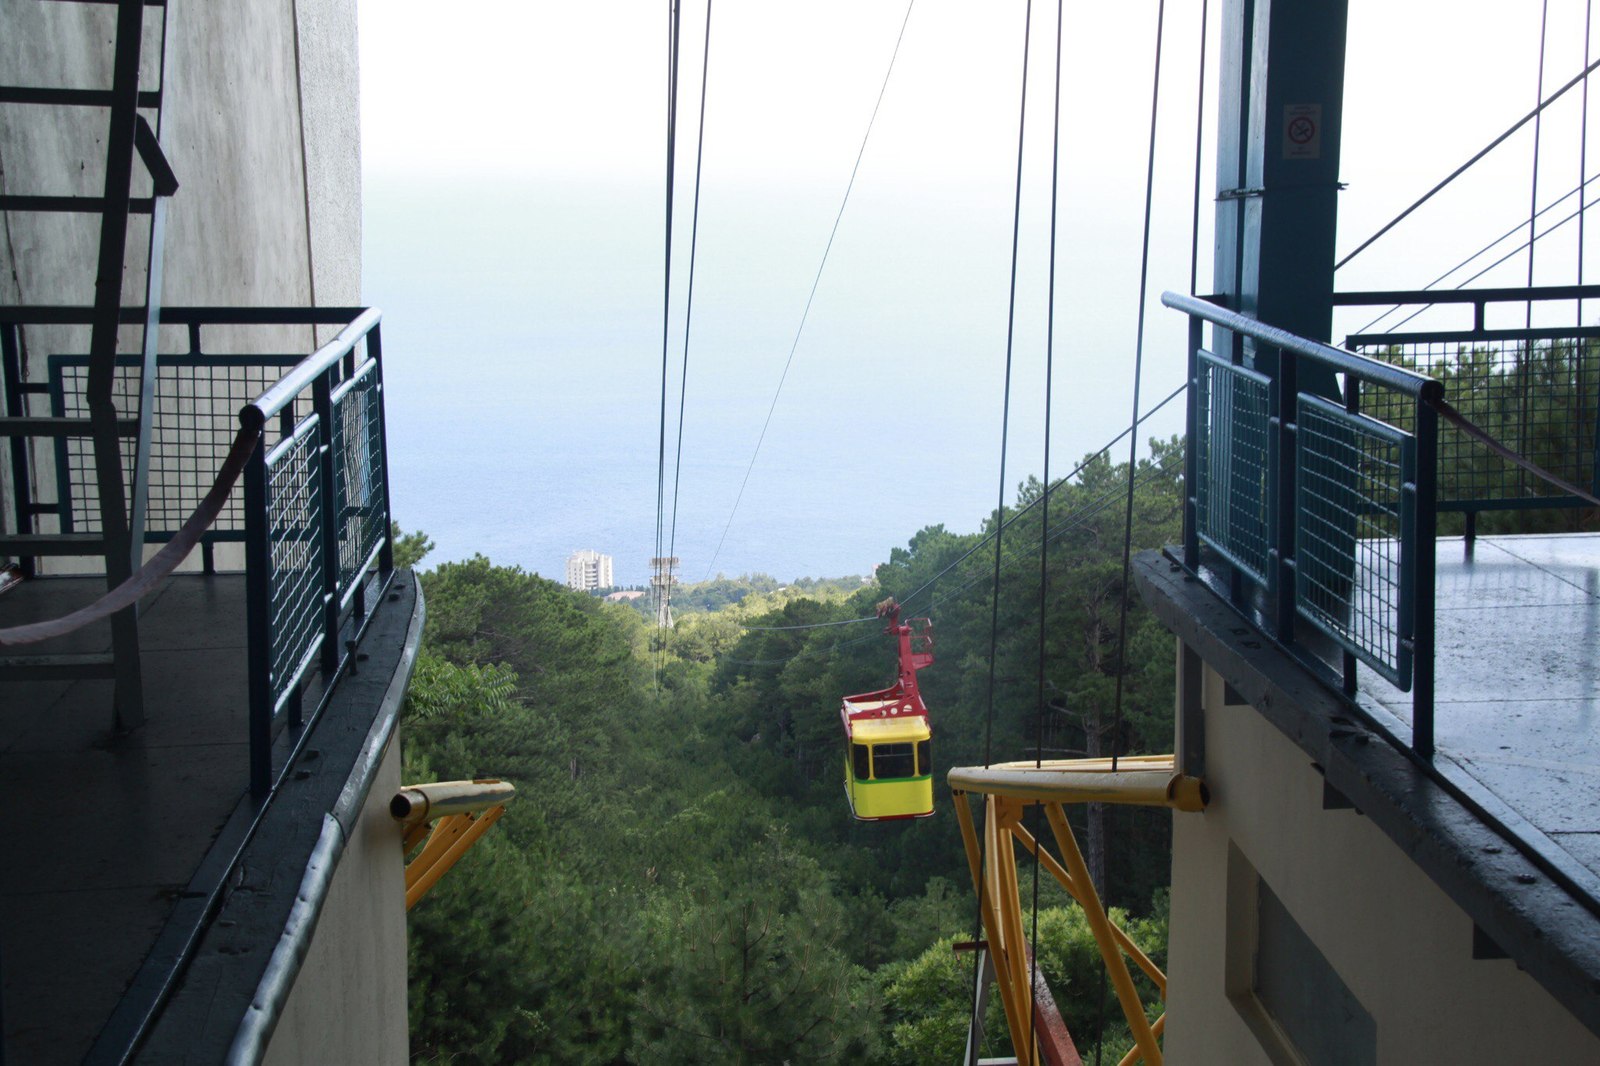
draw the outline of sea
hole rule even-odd
[[[663,435],[663,226],[659,187],[652,184],[367,175],[364,193],[364,299],[382,309],[393,516],[406,531],[423,530],[437,545],[430,564],[477,555],[559,579],[570,552],[590,548],[613,556],[618,585],[647,583],[660,520],[662,551],[679,556],[681,581],[763,572],[779,579],[867,574],[925,525],[971,532],[1045,462],[1046,244],[1037,224],[1021,240],[1015,316],[1010,315],[1010,204],[991,190],[858,191],[828,248],[838,188],[721,189],[697,227],[686,375],[684,325],[689,292],[689,238],[675,242],[665,358],[668,382]],[[1062,231],[1052,373],[1049,466],[1056,476],[1127,428],[1132,412],[1138,314],[1138,222],[1136,213],[1096,212]],[[1188,231],[1152,259],[1141,389],[1146,410],[1182,382],[1184,322],[1157,302],[1161,287],[1188,288]],[[1140,440],[1181,430],[1181,400],[1140,429]]]

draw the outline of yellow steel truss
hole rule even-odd
[[[391,800],[390,811],[403,828],[403,852],[408,856],[421,844],[421,850],[405,864],[406,905],[408,912],[439,881],[505,811],[505,804],[515,797],[515,788],[510,783],[493,779],[407,785]]]
[[[1129,959],[1152,981],[1164,1002],[1167,984],[1165,975],[1106,914],[1064,810],[1065,804],[1094,802],[1165,807],[1185,811],[1202,811],[1207,799],[1202,781],[1176,772],[1174,756],[1162,755],[1109,759],[1062,760],[952,769],[949,776],[989,954],[1018,1062],[1071,1066],[1079,1059],[1066,1030],[1040,1023],[1042,1017],[1058,1016],[1042,985],[1034,982],[1023,922],[1016,864],[1018,844],[1063,886],[1084,911],[1136,1044],[1120,1062],[1162,1066],[1160,1042],[1165,1015],[1150,1023],[1128,966]],[[1045,850],[1023,824],[1023,812],[1033,804],[1042,804],[1061,858]],[[967,793],[984,796],[983,842],[981,846]]]

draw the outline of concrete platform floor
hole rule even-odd
[[[1594,898],[1600,898],[1600,533],[1479,537],[1470,555],[1460,538],[1442,538],[1437,545],[1436,763],[1448,778],[1520,838],[1547,856]],[[1410,728],[1412,698],[1363,671],[1364,695]]]
[[[140,623],[148,722],[125,738],[113,734],[110,681],[0,684],[0,781],[4,782],[8,826],[6,862],[0,868],[0,942],[5,1058],[8,1063],[77,1063],[83,1058],[141,964],[220,830],[248,788],[244,589],[243,576],[179,575],[146,601]],[[105,588],[99,578],[40,578],[0,594],[0,627],[58,616],[95,599]],[[27,651],[37,653],[109,650],[109,628],[103,624]]]

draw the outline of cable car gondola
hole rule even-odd
[[[877,614],[889,620],[885,632],[897,638],[898,678],[890,688],[844,697],[840,711],[846,741],[845,764],[845,790],[853,816],[860,821],[877,821],[927,817],[933,813],[931,735],[928,714],[917,684],[917,671],[933,663],[931,621],[925,617],[901,624],[898,605],[892,597],[878,605]]]

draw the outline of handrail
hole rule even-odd
[[[1307,339],[1190,295],[1165,290],[1160,298],[1164,305],[1279,349],[1316,361],[1337,372],[1352,374],[1361,379],[1431,403],[1443,395],[1440,384],[1427,376],[1338,348],[1326,343]]]
[[[367,309],[342,329],[336,337],[303,360],[257,399],[240,410],[239,417],[242,424],[253,424],[258,428],[294,401],[301,392],[351,351],[354,347],[381,319],[381,310],[375,307]]]

